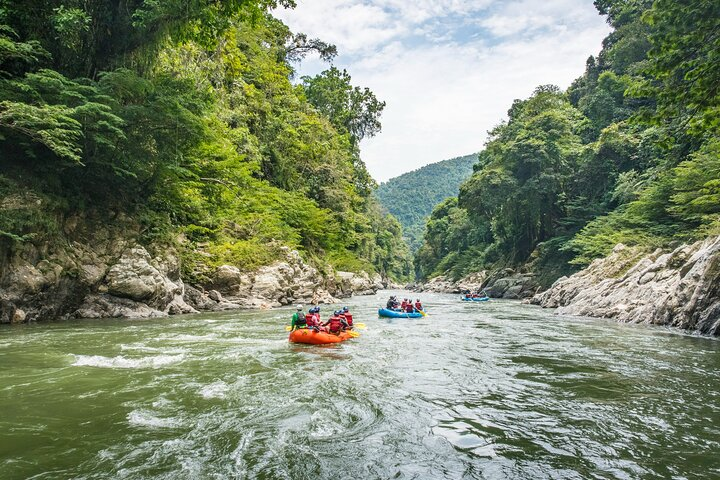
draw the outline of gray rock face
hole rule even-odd
[[[339,276],[337,281],[331,276],[324,276],[315,268],[305,263],[297,251],[286,248],[282,248],[285,259],[263,267],[254,272],[243,272],[233,266],[227,265],[220,266],[215,272],[212,284],[208,286],[213,289],[228,302],[242,307],[269,308],[295,303],[333,303],[337,301],[334,295],[374,293],[372,281],[367,274],[359,276],[360,280],[356,280],[356,274],[345,277]]]
[[[376,274],[372,277],[366,272],[357,273],[338,271],[337,274],[338,279],[336,289],[336,295],[342,297],[348,297],[352,295],[374,295],[380,289],[384,288],[384,284],[380,275]]]
[[[66,242],[56,242],[55,246],[26,244],[18,247],[8,255],[0,255],[0,324],[73,317],[144,317],[196,312],[183,300],[184,286],[181,280],[178,256],[173,249],[162,249],[163,255],[154,257],[134,240],[138,226],[119,214],[113,220],[114,227],[97,227],[98,222],[76,217],[67,218],[63,227]]]
[[[690,245],[684,245],[667,254],[659,250],[647,255],[637,249],[618,245],[608,257],[596,260],[587,268],[569,277],[564,277],[556,281],[550,289],[534,297],[532,303],[547,307],[557,307],[560,314],[580,315],[613,318],[625,322],[666,325],[720,336],[720,237],[712,237]]]
[[[208,290],[186,286],[181,279],[179,255],[172,247],[155,246],[156,256],[137,242],[138,226],[130,220],[119,215],[105,227],[98,227],[102,222],[76,217],[67,218],[63,227],[66,242],[57,242],[54,246],[29,244],[18,246],[11,252],[0,252],[0,323],[15,323],[73,317],[94,318],[117,317],[155,317],[209,310],[214,311],[250,307],[269,308],[294,303],[334,303],[338,297],[360,294],[373,294],[383,286],[380,276],[371,277],[366,273],[357,274],[343,272],[323,274],[303,261],[299,253],[288,248],[283,249],[284,259],[254,272],[244,272],[231,265],[224,265],[216,269]]]
[[[422,292],[449,293],[462,293],[468,290],[474,292],[482,288],[488,277],[488,273],[484,271],[470,274],[457,281],[453,281],[445,276],[438,276],[431,279],[425,283],[408,286],[412,290]]]
[[[485,291],[490,297],[497,298],[520,299],[531,297],[536,292],[537,288],[533,275],[525,273],[517,273],[510,269],[505,269],[490,273],[485,271],[473,273],[455,282],[443,276],[435,277],[428,282],[418,286],[413,290],[422,291],[429,291],[441,293],[462,293],[466,291],[476,292]]]

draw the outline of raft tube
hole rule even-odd
[[[380,317],[395,318],[420,318],[424,316],[420,313],[409,313],[391,310],[386,308],[382,308],[378,310],[378,314]]]
[[[329,333],[320,332],[305,328],[301,328],[291,332],[289,336],[289,341],[295,343],[301,343],[317,345],[325,344],[338,343],[342,342],[351,338],[349,333],[344,331],[337,335]]]
[[[461,297],[461,301],[485,302],[490,300],[490,298],[489,297],[485,297],[469,298]]]

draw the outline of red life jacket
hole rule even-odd
[[[310,327],[318,326],[320,322],[319,316],[316,312],[312,314],[306,314],[305,318],[306,320],[307,326]]]
[[[407,304],[405,310],[408,313],[413,313],[413,308],[412,304]]]
[[[332,316],[329,320],[329,328],[330,332],[336,333],[340,331],[342,328],[342,321],[340,317],[338,316]]]
[[[415,309],[420,310],[422,310],[422,304],[420,302],[416,302],[415,305]]]
[[[353,320],[352,313],[351,315],[348,311],[347,313],[344,313],[343,316],[346,320],[349,326],[352,326],[353,324]]]

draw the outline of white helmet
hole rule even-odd
[[[303,306],[299,304],[298,304],[296,308],[299,312],[300,311],[303,309]]]

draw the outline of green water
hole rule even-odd
[[[0,328],[0,478],[174,479],[215,478],[316,479],[603,478],[720,478],[720,341],[656,328],[622,325],[607,321],[556,317],[550,312],[512,302],[464,303],[449,295],[424,295],[432,315],[423,319],[378,320],[376,311],[381,295],[348,299],[357,320],[368,325],[361,337],[339,345],[321,347],[290,345],[282,326],[290,316],[289,310],[220,313],[147,320],[78,321]]]

